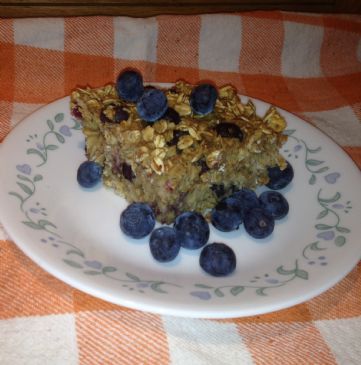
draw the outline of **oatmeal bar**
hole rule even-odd
[[[204,116],[193,113],[189,101],[193,86],[180,80],[173,87],[163,90],[167,98],[169,109],[162,118],[152,123],[146,122],[139,117],[135,103],[127,102],[119,98],[113,84],[98,88],[77,89],[71,93],[71,108],[73,115],[81,119],[86,142],[86,152],[88,159],[100,163],[103,167],[103,183],[130,202],[146,202],[153,208],[158,220],[164,223],[171,223],[178,214],[184,211],[195,211],[205,214],[222,198],[242,187],[253,189],[268,182],[267,168],[274,166],[286,167],[286,162],[278,151],[288,137],[282,133],[287,123],[274,107],[270,108],[264,117],[257,116],[253,103],[242,104],[233,86],[224,86],[218,90],[218,97],[213,111]]]

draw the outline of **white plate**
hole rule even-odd
[[[192,317],[224,318],[257,315],[289,307],[307,300],[321,293],[341,280],[358,262],[361,255],[361,188],[360,171],[342,149],[319,131],[286,111],[281,111],[287,120],[289,139],[282,152],[295,168],[295,179],[283,192],[290,205],[289,216],[276,223],[275,231],[268,239],[252,240],[245,232],[243,226],[236,232],[224,234],[211,228],[210,242],[219,241],[229,244],[237,254],[237,270],[226,278],[215,278],[203,273],[198,264],[199,251],[189,251],[182,249],[178,258],[170,264],[159,264],[152,259],[146,239],[133,241],[122,234],[119,227],[119,214],[128,205],[124,200],[101,186],[90,191],[83,190],[76,182],[77,167],[85,159],[83,136],[78,124],[70,117],[68,97],[48,105],[32,114],[13,130],[0,148],[0,218],[8,233],[16,243],[33,261],[56,277],[78,289],[105,300],[132,308],[163,314]],[[267,110],[269,104],[253,99],[260,116]]]

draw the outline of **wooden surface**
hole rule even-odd
[[[250,0],[93,0],[89,1],[85,0],[37,0],[33,1],[25,0],[0,0],[0,17],[31,17],[54,16],[75,16],[98,15],[122,15],[138,17],[144,17],[162,14],[189,14],[223,12],[235,12],[255,10],[269,10],[273,9],[291,11],[314,12],[361,13],[361,0],[305,0],[301,1],[283,0],[274,1],[268,0],[258,0],[254,1]]]

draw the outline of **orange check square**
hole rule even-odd
[[[245,92],[247,96],[258,98],[267,102],[273,104],[289,111],[296,112],[300,110],[296,97],[289,88],[287,83],[284,78],[280,76],[264,75],[243,75],[242,77],[245,88]]]
[[[13,45],[2,43],[0,43],[0,86],[1,84],[0,91],[0,99],[3,100],[12,101],[14,97],[15,69],[14,65],[15,57],[15,48]]]
[[[187,67],[194,68],[198,67],[199,38],[200,30],[200,17],[193,16],[191,17],[164,17],[160,16],[158,19],[158,56],[157,54],[158,63],[179,67]]]
[[[1,42],[8,43],[12,43],[14,40],[13,21],[13,19],[0,19],[0,44]]]
[[[114,41],[114,32],[112,19],[108,17],[77,17],[71,18],[65,18],[65,51],[70,52],[91,55],[97,55],[110,57],[113,55]],[[94,33],[95,29],[99,30],[95,33]]]
[[[72,293],[73,289],[49,274],[45,272],[28,258],[10,241],[6,241],[1,243],[0,287],[0,319],[6,319],[15,317],[66,313],[73,310]]]
[[[310,112],[323,110],[334,109],[345,105],[345,101],[329,81],[329,79],[323,78],[310,78],[304,79],[286,78],[287,85],[299,104],[301,112],[306,111]]]
[[[68,95],[74,88],[87,86],[94,87],[99,87],[111,82],[113,82],[114,74],[114,60],[110,57],[94,56],[77,54],[68,52],[64,54],[65,62],[65,91]]]
[[[46,103],[64,96],[64,65],[63,52],[18,45],[15,49],[15,101],[29,103]]]
[[[242,47],[240,57],[240,70],[242,73],[255,74],[264,74],[281,75],[281,61],[284,33],[282,20],[278,19],[268,19],[253,17],[245,17],[242,21]]]

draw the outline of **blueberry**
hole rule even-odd
[[[130,237],[138,239],[146,236],[151,233],[154,228],[155,224],[155,217],[153,211],[149,205],[144,203],[132,203],[121,213],[120,218],[120,227],[123,233]]]
[[[243,133],[239,126],[233,123],[227,122],[222,122],[218,124],[217,124],[215,128],[218,135],[225,138],[236,138],[242,141],[244,137]]]
[[[196,212],[185,212],[176,217],[174,225],[174,228],[177,234],[177,240],[182,247],[189,249],[197,249],[205,245],[208,241],[210,232],[208,223],[207,222],[202,215]]]
[[[223,232],[228,232],[236,230],[242,222],[242,208],[239,200],[231,197],[228,197],[221,200],[215,207],[212,211],[211,217],[211,221],[214,227]]]
[[[118,105],[115,109],[115,122],[120,123],[121,121],[125,121],[128,120],[129,116],[129,113],[121,107],[119,106]]]
[[[204,115],[211,113],[213,111],[218,95],[217,89],[213,85],[207,84],[200,84],[193,89],[190,96],[190,105],[192,110],[195,114]]]
[[[242,189],[235,192],[230,196],[233,198],[238,199],[241,203],[242,210],[242,214],[243,218],[251,208],[259,207],[260,203],[256,193],[252,190],[246,188],[242,188]]]
[[[169,106],[166,112],[163,116],[163,118],[168,120],[171,122],[176,123],[174,124],[179,124],[181,120],[181,118],[178,112],[172,108],[170,107]]]
[[[120,98],[126,101],[132,102],[136,102],[140,98],[143,93],[144,89],[143,84],[143,80],[141,75],[138,71],[128,70],[120,73],[116,81],[116,90]]]
[[[283,170],[281,170],[278,166],[269,168],[268,169],[269,182],[265,185],[269,188],[275,190],[279,190],[287,186],[292,180],[294,176],[294,171],[291,165],[287,160],[287,167]]]
[[[176,258],[179,252],[181,247],[179,243],[176,239],[176,233],[173,227],[164,226],[156,229],[151,233],[149,244],[151,253],[155,260],[162,262],[167,262],[171,261]]]
[[[77,180],[78,182],[82,187],[89,188],[93,187],[100,182],[102,174],[102,169],[101,165],[93,161],[86,161],[82,163],[81,163],[77,171]]]
[[[235,270],[236,266],[236,256],[233,250],[228,246],[222,243],[211,243],[203,248],[201,252],[199,262],[202,269],[209,274],[213,276],[219,277],[229,275]]]
[[[276,220],[285,217],[288,213],[289,209],[289,205],[287,201],[282,194],[276,191],[264,191],[259,197],[260,203],[262,208]]]
[[[168,104],[167,99],[165,95],[161,90],[157,89],[147,89],[143,94],[137,103],[137,111],[140,117],[144,120],[148,122],[153,122],[160,118],[164,115],[168,108]]]
[[[261,208],[254,208],[249,210],[244,218],[244,224],[246,232],[251,236],[255,238],[265,238],[273,232],[274,228],[274,219],[267,213]]]

